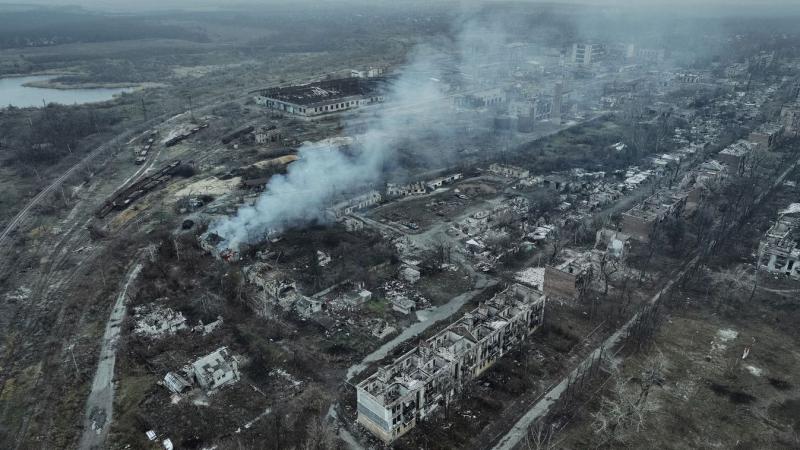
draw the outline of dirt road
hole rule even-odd
[[[100,354],[100,358],[87,402],[83,431],[80,441],[79,448],[85,450],[103,447],[113,418],[113,400],[114,396],[113,381],[116,352],[116,345],[121,329],[121,324],[124,318],[126,309],[125,304],[129,287],[138,275],[143,266],[137,262],[129,272],[122,289],[118,295],[105,329]]]

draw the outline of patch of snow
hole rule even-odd
[[[744,367],[753,375],[757,377],[759,377],[763,375],[763,369],[750,365],[748,365]]]
[[[734,330],[730,329],[721,329],[717,331],[717,337],[723,342],[727,342],[736,339],[738,336],[738,332]]]
[[[535,286],[537,290],[541,290],[543,286],[543,283],[545,268],[539,267],[532,267],[523,270],[515,274],[515,279],[523,283],[531,286]]]

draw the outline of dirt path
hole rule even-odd
[[[87,402],[83,431],[78,448],[83,449],[102,448],[111,425],[113,414],[113,400],[114,394],[113,381],[116,352],[116,345],[121,329],[121,323],[124,318],[126,309],[125,304],[129,287],[138,275],[143,266],[138,262],[129,272],[124,285],[118,296],[107,323],[102,341],[99,361]]]

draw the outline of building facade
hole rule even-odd
[[[463,385],[481,374],[515,346],[528,337],[542,322],[544,311],[544,297],[520,285],[513,285],[494,297],[390,364],[379,368],[376,372],[356,386],[357,396],[358,422],[383,441],[389,443],[400,437],[439,408],[452,401],[454,395]]]
[[[311,117],[340,112],[357,108],[361,106],[383,102],[383,86],[386,81],[381,78],[362,78],[353,77],[340,79],[320,81],[303,85],[271,88],[256,91],[255,102],[273,110],[304,117]]]
[[[784,210],[780,212],[778,220],[767,232],[759,244],[758,257],[758,269],[777,274],[783,274],[793,279],[800,280],[800,203],[794,203]]]

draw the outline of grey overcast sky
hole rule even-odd
[[[5,3],[48,5],[77,5],[89,8],[96,7],[107,9],[180,8],[215,7],[224,7],[230,5],[240,5],[252,4],[256,5],[283,4],[319,4],[334,5],[338,3],[400,4],[408,0],[250,0],[21,0],[0,0],[0,4]],[[584,4],[590,5],[624,7],[645,8],[655,6],[668,6],[682,5],[696,7],[701,9],[709,7],[720,7],[731,8],[742,7],[750,9],[757,7],[775,8],[790,7],[795,8],[800,4],[800,0],[515,0],[519,2],[544,3]],[[483,3],[489,3],[508,0],[456,0],[456,2],[468,4]],[[424,3],[417,0],[409,0],[414,3]]]
[[[665,16],[698,18],[743,16],[752,17],[788,17],[800,16],[800,0],[0,0],[0,4],[65,6],[70,5],[80,6],[90,11],[118,13],[137,13],[181,9],[194,11],[233,10],[241,10],[253,6],[263,11],[273,5],[281,5],[283,9],[323,7],[368,5],[372,7],[383,4],[396,8],[405,6],[418,10],[430,5],[443,4],[460,4],[464,7],[486,4],[507,2],[541,4],[581,4],[613,9],[624,13],[658,17]]]

